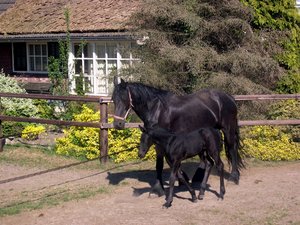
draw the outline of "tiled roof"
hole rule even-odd
[[[16,0],[15,4],[0,15],[0,34],[25,34],[58,33],[65,32],[66,28],[66,24],[64,16],[64,12],[67,8],[70,13],[70,32],[87,32],[112,31],[125,30],[127,27],[126,23],[132,14],[134,12],[139,8],[141,0]]]

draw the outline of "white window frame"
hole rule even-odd
[[[88,47],[92,52],[88,54],[93,57],[85,57],[83,52],[80,57],[76,57],[75,49],[75,45],[80,44],[80,42],[73,42],[72,45],[71,51],[69,54],[69,80],[71,81],[70,92],[72,94],[76,94],[75,91],[75,77],[80,75],[75,73],[75,60],[81,60],[82,69],[83,77],[90,80],[92,84],[91,90],[89,93],[87,90],[86,94],[90,95],[105,96],[109,95],[112,90],[112,84],[109,83],[108,76],[110,72],[109,63],[111,61],[116,61],[116,69],[117,75],[122,67],[122,61],[128,61],[128,65],[132,66],[134,62],[139,61],[139,59],[133,57],[132,53],[128,52],[128,58],[122,58],[121,51],[122,47],[128,45],[129,48],[131,48],[133,42],[127,41],[96,41],[94,42],[87,42]],[[108,45],[112,44],[116,46],[116,57],[112,57],[112,58],[108,56]],[[87,74],[83,73],[85,70],[84,66],[85,66],[84,60],[88,60],[92,61],[91,68],[91,74]],[[103,61],[105,64],[105,68],[104,75],[99,75],[100,70],[96,69],[100,67],[99,61]],[[104,57],[97,56],[97,46],[104,46]],[[98,91],[100,88],[100,82],[105,90],[100,92]],[[101,79],[104,79],[103,84]]]

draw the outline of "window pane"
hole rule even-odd
[[[108,63],[107,67],[108,65],[108,74],[113,73],[111,72],[115,72],[116,74],[117,68],[117,61],[115,60],[109,60]]]
[[[105,60],[98,60],[97,62],[98,66],[97,70],[100,76],[101,75],[106,75],[106,65]]]
[[[34,55],[34,45],[29,45],[29,53],[30,55]]]
[[[81,49],[79,44],[74,44],[74,54],[76,58],[81,58],[82,56],[82,49]]]
[[[75,74],[79,74],[82,73],[82,64],[81,60],[76,60],[74,61],[75,67]]]
[[[90,75],[94,74],[93,73],[93,60],[84,60],[84,73]]]
[[[35,55],[41,55],[41,45],[35,45]]]
[[[125,43],[121,45],[120,44],[119,50],[122,58],[130,58],[130,43]]]
[[[92,93],[93,91],[93,84],[92,80],[94,80],[90,77],[84,77],[84,84],[85,92],[88,93]]]
[[[30,57],[29,59],[30,63],[29,61],[30,66],[30,70],[33,71],[35,70],[34,63],[34,57]]]
[[[93,45],[91,44],[86,44],[84,50],[84,57],[87,58],[93,58]]]
[[[35,67],[36,65],[35,71],[42,71],[42,61],[40,57],[36,58],[35,59],[35,65],[36,63]]]
[[[48,55],[49,57],[52,56],[56,58],[60,57],[59,56],[59,44],[56,42],[48,42]]]
[[[45,56],[47,55],[46,46],[47,45],[42,45],[42,55]]]
[[[115,44],[107,44],[107,50],[108,58],[117,58],[117,45]]]
[[[105,58],[105,44],[98,44],[96,47],[96,53],[98,58]]]
[[[47,71],[48,68],[47,57],[43,57],[42,60],[42,71]]]
[[[27,69],[27,54],[26,43],[13,43],[14,62],[14,69],[17,71],[26,71]]]

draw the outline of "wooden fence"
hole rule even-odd
[[[110,97],[74,96],[58,96],[39,94],[22,94],[4,93],[0,93],[0,101],[1,97],[16,98],[40,99],[49,100],[72,101],[88,102],[92,102],[99,103],[100,107],[100,122],[88,122],[68,121],[33,118],[23,117],[19,117],[0,115],[0,152],[3,151],[3,147],[5,143],[5,139],[3,136],[2,127],[1,125],[2,121],[27,122],[34,123],[51,124],[61,126],[75,126],[88,127],[99,128],[100,141],[99,145],[100,151],[100,159],[101,163],[105,163],[108,159],[108,129],[114,128],[112,123],[108,123],[108,103],[112,102]],[[273,94],[271,95],[238,95],[234,96],[236,101],[270,100],[278,100],[295,99],[300,100],[300,94]],[[238,122],[239,126],[267,125],[300,125],[300,119],[295,119],[293,120],[268,120],[240,121]],[[124,128],[136,128],[143,123],[126,123]]]

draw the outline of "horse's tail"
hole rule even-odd
[[[224,145],[226,156],[230,165],[234,168],[237,170],[235,171],[233,170],[231,175],[233,180],[238,184],[240,172],[241,169],[245,168],[245,164],[242,158],[239,150],[242,148],[240,137],[239,127],[236,120],[236,128],[234,132],[234,142],[233,144],[234,145],[229,145],[228,140],[227,141],[225,136],[224,139],[225,144]]]

